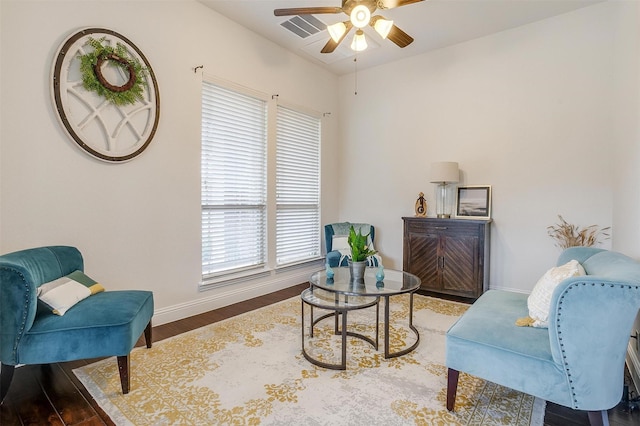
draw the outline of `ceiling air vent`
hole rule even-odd
[[[302,38],[304,38],[317,33],[326,29],[326,25],[312,15],[297,15],[288,20],[281,23],[282,26]]]

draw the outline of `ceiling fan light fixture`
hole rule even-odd
[[[353,8],[350,15],[350,19],[353,25],[358,28],[362,28],[369,24],[371,17],[371,12],[366,6],[361,4]]]
[[[393,26],[393,21],[380,18],[375,21],[374,27],[375,31],[384,39],[386,39]]]
[[[351,44],[351,49],[357,52],[364,51],[367,47],[366,36],[365,38],[364,32],[360,29],[358,29],[355,34],[353,40]]]
[[[334,42],[338,43],[346,32],[346,26],[343,22],[339,22],[331,25],[328,25],[327,28],[329,34],[333,40]]]

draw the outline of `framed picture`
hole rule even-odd
[[[456,209],[455,214],[456,218],[481,219],[491,219],[491,186],[487,185],[474,185],[472,186],[457,186]]]

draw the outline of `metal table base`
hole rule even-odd
[[[314,288],[312,287],[304,290],[301,294],[302,353],[307,360],[315,365],[328,369],[341,370],[346,370],[346,340],[347,336],[355,337],[363,340],[369,343],[378,351],[379,321],[379,297],[373,296],[355,296],[341,295],[336,293],[332,294],[333,299],[327,297],[323,298],[314,293]],[[341,360],[339,364],[326,362],[313,357],[305,348],[305,305],[310,305],[310,323],[309,338],[314,338],[314,327],[320,322],[331,317],[335,318],[334,331],[335,335],[341,335]],[[376,305],[376,323],[375,340],[369,337],[359,333],[348,331],[347,326],[347,315],[348,311],[368,308]],[[315,308],[333,311],[319,317],[314,320],[313,310]],[[341,327],[339,325],[339,317],[342,316]],[[318,289],[315,291],[323,291]]]

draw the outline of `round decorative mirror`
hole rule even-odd
[[[159,92],[156,79],[150,64],[142,53],[129,39],[109,29],[88,28],[75,33],[65,40],[56,54],[52,70],[52,97],[57,114],[66,132],[84,151],[101,160],[112,162],[121,162],[131,160],[145,150],[155,135],[159,119]]]

